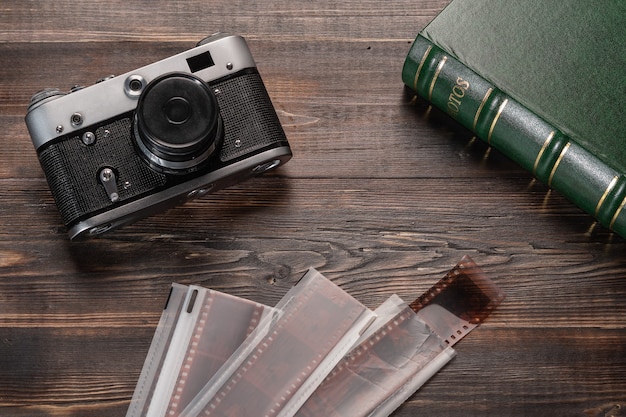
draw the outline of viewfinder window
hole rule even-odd
[[[215,65],[210,53],[207,51],[200,54],[186,59],[187,60],[190,70],[194,73],[210,67]]]

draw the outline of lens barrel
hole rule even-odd
[[[183,174],[196,170],[202,164],[218,149],[223,137],[223,126],[216,97],[208,85],[198,77],[185,73],[170,73],[155,79],[146,86],[139,99],[135,116],[135,140],[142,155],[155,169],[170,173]]]

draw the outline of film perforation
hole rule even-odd
[[[265,306],[260,305],[256,303],[253,313],[252,318],[248,327],[246,334],[246,336],[249,336],[256,328],[260,322],[264,309],[265,311]]]

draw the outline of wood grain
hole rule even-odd
[[[430,287],[465,254],[472,256],[508,295],[494,315],[457,346],[458,356],[395,412],[393,416],[581,416],[620,415],[626,407],[626,265],[624,240],[595,224],[591,218],[496,151],[472,139],[469,133],[404,90],[399,74],[413,37],[447,4],[447,0],[393,1],[194,1],[5,1],[0,6],[0,144],[4,163],[0,164],[0,416],[124,416],[171,282],[201,285],[274,305],[311,265],[373,309],[394,292],[409,301]],[[69,243],[23,121],[30,95],[42,88],[87,85],[106,74],[119,74],[189,48],[202,37],[219,30],[245,35],[294,151],[294,159],[279,170],[149,218],[94,241]]]

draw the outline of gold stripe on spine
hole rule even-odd
[[[508,103],[508,99],[505,99],[501,105],[500,106],[492,123],[489,130],[487,140],[488,144],[491,145],[491,138],[495,127],[499,118],[504,110],[504,109]]]
[[[613,216],[609,225],[609,229],[611,229],[612,231],[615,222],[619,216],[621,212],[626,205],[626,196],[622,201],[620,205]]]
[[[545,141],[536,158],[533,169],[533,175],[536,175],[537,168],[542,156],[552,140],[555,134],[555,131],[551,131],[549,135]]]
[[[600,210],[604,202],[608,195],[616,185],[618,180],[618,176],[614,176],[614,178],[612,179],[604,193],[598,202],[598,203],[595,209],[594,216],[595,217],[597,217]]]
[[[491,86],[487,91],[480,104],[475,116],[473,123],[472,131],[475,132],[476,130],[477,123],[480,115],[486,102],[491,94],[493,90]]]
[[[568,142],[564,147],[559,156],[553,167],[548,180],[548,186],[551,186],[552,181],[560,163],[567,152],[572,143]]]
[[[431,101],[432,99],[432,95],[436,81],[441,71],[447,60],[447,56],[444,56],[438,65],[432,81],[430,87],[429,91],[428,100]]]
[[[432,45],[429,45],[422,58],[419,65],[415,75],[413,86],[413,90],[417,91],[417,85],[418,79],[424,64],[432,48]]]

